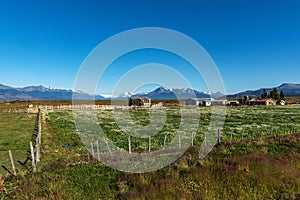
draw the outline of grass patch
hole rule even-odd
[[[35,127],[37,115],[33,114],[28,114],[24,112],[20,113],[1,113],[0,116],[0,156],[1,160],[0,161],[0,165],[3,165],[9,169],[11,169],[10,161],[8,151],[11,150],[13,155],[13,157],[16,163],[16,167],[19,169],[21,166],[17,164],[17,160],[24,162],[28,154],[29,146],[29,142],[32,138],[34,133],[36,133]],[[0,175],[6,172],[1,166],[0,171]]]

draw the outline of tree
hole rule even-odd
[[[279,96],[281,97],[279,97],[281,101],[282,100],[285,100],[285,95],[283,91],[281,89],[280,94]]]
[[[276,88],[274,88],[270,93],[269,97],[275,100],[279,100],[280,98],[280,97]]]
[[[263,92],[261,96],[262,100],[264,98],[267,98],[268,94],[266,89],[263,89]]]

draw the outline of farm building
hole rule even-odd
[[[183,101],[185,102],[183,104],[187,106],[211,106],[211,103],[212,99],[208,98],[190,98]]]
[[[128,106],[134,106],[145,107],[149,107],[150,109],[151,105],[151,99],[149,98],[144,97],[134,98],[129,97],[128,100]]]
[[[253,99],[249,101],[250,105],[268,105],[266,106],[272,105],[276,105],[276,101],[270,98],[260,99],[255,99],[257,98]]]
[[[208,100],[203,100],[201,105],[204,106],[211,106],[212,104],[212,100],[210,99],[206,99]]]
[[[225,105],[232,106],[239,106],[239,101],[234,101],[236,100],[229,101],[225,99],[221,99],[207,98],[191,98],[184,100],[184,101],[183,105],[190,106],[203,106],[205,107],[214,105],[215,106],[227,106]]]
[[[204,98],[191,98],[184,100],[184,105],[189,106],[211,106],[211,103],[212,99]]]
[[[228,101],[225,103],[229,106],[239,106],[239,101],[230,100],[232,101]]]
[[[217,100],[213,100],[211,101],[211,105],[216,106],[226,106],[227,104],[227,100],[225,99],[219,99]]]
[[[280,105],[285,105],[286,104],[284,100],[281,100],[277,103]]]
[[[190,98],[185,100],[185,105],[190,106],[198,106],[200,104],[200,100],[196,98]]]

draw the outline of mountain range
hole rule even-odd
[[[269,94],[272,89],[276,88],[279,94],[280,91],[283,91],[286,97],[287,96],[300,96],[300,84],[284,83],[280,85],[280,86],[272,88],[262,88],[255,90],[248,90],[234,94],[228,95],[225,97],[229,98],[241,98],[245,96],[245,95],[249,95],[253,97],[261,97],[262,92],[263,94],[263,89],[266,89],[268,93]]]
[[[61,89],[55,89],[47,88],[43,86],[31,86],[20,88],[15,88],[8,86],[0,84],[0,100],[70,100],[72,99],[72,95],[75,94],[77,99],[84,99],[88,100],[90,99],[94,99],[94,96],[81,92],[75,92],[71,90]],[[105,98],[100,95],[96,95],[95,99],[100,100],[104,100]]]
[[[16,88],[0,84],[0,100],[71,100],[73,95],[75,94],[77,99],[83,99],[87,100],[94,99],[99,100],[122,99],[126,99],[130,96],[134,98],[137,97],[147,97],[153,99],[159,100],[180,99],[185,99],[194,96],[198,98],[211,98],[224,97],[225,95],[221,93],[211,93],[201,92],[189,88],[181,89],[167,89],[160,87],[152,91],[147,93],[143,93],[133,94],[129,92],[125,92],[117,97],[111,97],[103,95],[98,95],[94,96],[83,92],[63,89],[57,89],[47,88],[43,86],[31,86],[20,88]],[[283,91],[286,96],[300,96],[300,84],[285,83],[277,87],[278,92]],[[232,98],[241,98],[246,95],[250,95],[253,97],[260,97],[263,92],[263,88],[255,90],[248,90],[235,94],[230,94],[225,97]],[[266,88],[269,93],[273,88]]]
[[[133,98],[141,96],[150,98],[156,100],[160,100],[179,99],[185,99],[193,97],[200,98],[209,98],[213,97],[215,98],[224,96],[224,94],[220,93],[212,93],[212,94],[204,92],[199,92],[199,91],[188,88],[180,89],[166,89],[162,87],[160,87],[148,93],[141,93],[133,95],[132,96]]]

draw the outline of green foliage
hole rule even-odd
[[[263,89],[263,94],[262,92],[261,98],[267,98],[268,94],[266,89]]]
[[[269,97],[275,100],[279,100],[280,98],[280,97],[276,88],[274,88],[270,93]]]
[[[285,95],[283,91],[281,89],[280,93],[280,97],[279,100],[285,100]]]

